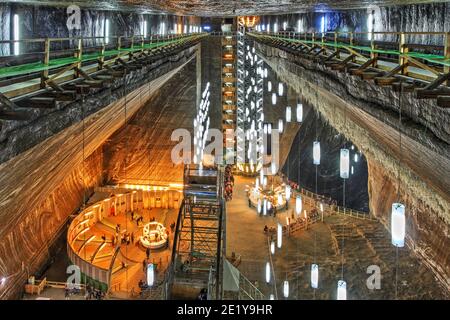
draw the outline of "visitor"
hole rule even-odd
[[[101,238],[103,241],[104,242],[106,242],[106,236],[103,234]]]
[[[202,288],[197,298],[199,300],[207,300],[207,291],[204,287],[203,290]]]
[[[134,234],[132,231],[131,236],[131,243],[134,244]]]
[[[70,292],[69,293],[69,289],[66,284],[65,291],[65,300],[69,300]]]
[[[147,261],[149,259],[150,255],[150,248],[146,248],[146,255]]]
[[[266,224],[264,228],[264,233],[267,233],[268,231],[268,227]]]
[[[143,271],[146,272],[147,266],[147,260],[144,259],[143,262]]]

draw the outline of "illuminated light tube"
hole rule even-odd
[[[347,300],[346,283],[345,281],[341,280],[338,281],[337,290],[337,300]]]
[[[271,164],[271,171],[274,176],[277,172],[276,164],[273,162]]]
[[[264,199],[263,204],[263,214],[264,216],[267,215],[267,199]]]
[[[261,199],[258,199],[257,206],[257,211],[259,215],[261,212]]]
[[[275,242],[273,241],[271,241],[270,248],[271,254],[274,255],[275,253]]]
[[[358,162],[358,155],[359,154],[355,153],[354,158],[354,162]]]
[[[270,294],[270,298],[268,299],[272,300],[275,300],[274,295],[275,294]]]
[[[277,97],[275,93],[273,93],[272,96],[272,105],[276,105],[277,99]]]
[[[319,288],[318,287],[319,273],[319,268],[317,264],[312,264],[311,267],[311,287],[315,289]]]
[[[18,14],[14,14],[13,19],[13,36],[15,41],[18,41],[20,38],[20,29],[19,16]],[[20,43],[18,42],[14,42],[14,55],[19,55],[20,51]]]
[[[314,141],[313,144],[313,164],[316,165],[320,165],[320,158],[321,154],[320,151],[320,142],[316,141]]]
[[[350,153],[348,149],[341,149],[340,152],[340,177],[344,179],[350,178],[349,177],[349,171],[350,157]]]
[[[289,201],[289,200],[291,196],[291,187],[288,185],[286,185],[285,188],[285,196],[287,201]]]
[[[277,247],[280,249],[282,246],[282,226],[279,222],[277,225]]]
[[[268,70],[266,67],[264,70],[264,78],[267,78],[268,76]]]
[[[282,194],[280,193],[279,192],[277,199],[278,197],[277,201],[279,205],[283,202],[282,198]]]
[[[392,244],[397,247],[404,247],[405,229],[405,206],[400,203],[392,203],[391,222],[391,228]]]
[[[147,267],[147,285],[149,286],[153,286],[155,277],[154,272],[154,266],[151,262]]]
[[[298,102],[300,103],[297,103],[296,114],[297,122],[302,122],[303,118],[303,107],[302,103]]]
[[[270,270],[270,266],[269,262],[266,262],[265,274],[266,282],[269,283],[270,283],[271,275]]]
[[[278,129],[280,133],[283,133],[283,120],[281,119],[279,119],[278,124]]]
[[[268,92],[271,92],[272,90],[272,85],[271,81],[268,81],[267,85],[268,89]]]
[[[291,122],[291,108],[292,107],[288,106],[286,108],[286,122]]]
[[[278,93],[280,97],[283,96],[284,90],[284,88],[283,83],[280,82],[278,86]]]
[[[302,200],[301,195],[297,195],[296,198],[296,213],[297,215],[301,214],[302,208]]]
[[[289,296],[289,282],[286,280],[285,279],[283,286],[283,294],[285,298],[288,298]]]

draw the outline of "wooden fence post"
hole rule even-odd
[[[48,66],[50,59],[50,39],[48,38],[46,38],[44,44],[44,57],[43,61],[44,65]],[[46,85],[45,81],[47,80],[49,73],[48,69],[43,71],[42,70],[41,79],[41,88],[45,88],[46,86]]]

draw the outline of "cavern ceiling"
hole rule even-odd
[[[374,5],[400,5],[418,3],[435,2],[431,0],[365,0],[361,1],[357,0],[293,0],[113,0],[105,1],[85,0],[71,1],[49,0],[17,0],[8,2],[31,3],[35,4],[65,6],[71,4],[75,4],[82,7],[91,8],[113,10],[129,10],[138,11],[144,13],[159,13],[164,12],[182,15],[209,16],[261,15],[264,14],[276,14],[302,12],[311,10],[318,11],[323,11],[341,9],[358,9],[367,8]]]

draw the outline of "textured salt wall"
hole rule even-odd
[[[162,184],[183,182],[183,164],[174,165],[171,159],[171,151],[178,141],[171,141],[172,132],[177,129],[186,129],[193,134],[193,120],[196,116],[196,63],[194,59],[155,94],[145,104],[127,124],[110,137],[103,148],[105,152],[105,169],[108,183]]]
[[[75,36],[90,37],[104,37],[104,21],[107,17],[110,21],[110,36],[118,35],[123,36],[141,35],[141,22],[145,18],[147,21],[147,34],[158,34],[161,30],[160,28],[161,22],[165,22],[167,34],[173,33],[175,23],[189,26],[200,24],[200,19],[195,17],[180,17],[172,15],[143,15],[138,13],[100,10],[81,9],[81,30],[69,30],[66,24],[69,16],[66,11],[67,7],[37,6],[21,4],[7,3],[5,4],[0,4],[0,40],[7,40],[12,37],[11,22],[13,14],[18,14],[20,18],[20,35],[21,39],[45,38],[62,38]],[[23,44],[21,48],[21,52],[34,51],[43,49],[39,45]],[[8,55],[10,51],[7,43],[0,46],[0,53],[3,55]],[[54,44],[52,48],[58,48],[58,44]]]
[[[325,31],[347,31],[364,32],[368,31],[367,19],[369,12],[374,11],[374,31],[379,32],[437,32],[450,31],[450,2],[441,2],[439,3],[429,3],[399,6],[373,7],[368,9],[348,10],[337,10],[335,11],[324,9],[324,12],[312,12],[282,15],[263,16],[260,22],[265,25],[270,22],[271,31],[273,31],[273,25],[276,21],[281,32],[283,23],[288,21],[289,31],[312,32],[321,32],[321,17],[325,16]],[[427,36],[412,36],[407,40],[412,43],[432,43],[442,45],[442,38],[431,37]],[[374,39],[387,41],[396,40],[394,36],[378,36]],[[298,21],[300,21],[300,30],[298,30]]]
[[[65,225],[69,216],[76,211],[83,202],[93,192],[93,188],[100,185],[102,181],[102,151],[96,151],[81,165],[68,172],[63,182],[38,205],[30,210],[26,218],[22,220],[7,234],[3,234],[0,243],[0,275],[13,275],[6,283],[0,292],[0,299],[17,298],[22,291],[27,275],[38,275],[44,266],[46,261],[52,256],[50,245],[65,229]]]

